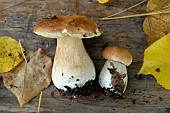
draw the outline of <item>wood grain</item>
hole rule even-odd
[[[118,45],[129,49],[132,54],[134,59],[132,65],[128,66],[129,81],[127,89],[122,99],[112,99],[106,96],[96,87],[92,95],[87,97],[82,97],[74,99],[70,99],[61,97],[52,83],[51,83],[50,87],[43,91],[42,103],[41,108],[41,113],[110,113],[169,113],[170,111],[170,92],[164,89],[156,83],[155,79],[151,76],[136,76],[142,64],[143,56],[143,52],[147,45],[147,40],[144,34],[142,29],[142,25],[144,18],[137,18],[125,19],[110,21],[98,21],[98,18],[110,15],[141,1],[142,0],[116,0],[112,1],[105,5],[101,5],[95,0],[79,0],[79,15],[85,15],[89,17],[94,19],[100,26],[104,33],[100,37],[91,39],[83,39],[84,43],[86,49],[93,61],[95,65],[98,76],[101,69],[105,61],[105,60],[101,58],[101,53],[104,48],[109,45]],[[39,48],[43,48],[44,51],[53,59],[56,46],[56,40],[48,39],[44,38],[33,33],[33,28],[36,23],[43,18],[50,16],[57,15],[75,15],[76,11],[76,7],[75,0],[26,0],[24,3],[24,0],[0,0],[0,36],[7,35],[12,37],[16,39],[21,39],[23,45],[27,53],[29,51],[35,51]],[[38,97],[34,98],[30,103],[26,104],[23,108],[19,108],[19,105],[15,96],[3,86],[2,77],[0,80],[0,113],[28,113],[37,112],[38,101]],[[146,3],[136,8],[135,8],[125,13],[126,14],[133,14],[140,13],[145,11]]]

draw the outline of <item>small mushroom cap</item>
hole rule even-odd
[[[34,29],[34,33],[35,33],[42,36],[52,38],[63,38],[67,37],[84,38],[90,38],[94,37],[99,36],[102,34],[96,23],[91,19],[85,16],[52,16],[54,17],[44,19],[40,22],[35,25]]]
[[[109,60],[112,60],[120,62],[128,66],[132,63],[132,56],[130,52],[125,48],[117,46],[109,46],[107,47],[103,50],[102,57]]]

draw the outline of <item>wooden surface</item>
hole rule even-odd
[[[99,17],[100,18],[117,12],[123,9],[141,1],[142,0],[110,0],[111,2],[105,5],[101,5],[94,0],[79,0],[79,15],[85,15],[92,18],[98,22],[98,23],[103,31],[103,35],[99,38],[87,39],[83,39],[84,43],[86,49],[93,61],[95,65],[98,76],[101,69],[105,61],[105,60],[101,58],[101,53],[104,48],[109,45],[118,45],[126,48],[130,50],[132,54],[134,59],[132,64],[128,68],[129,80],[127,89],[122,99],[112,99],[107,97],[96,88],[91,96],[76,98],[78,99],[72,99],[62,98],[58,93],[52,83],[50,87],[43,91],[43,94],[41,108],[41,113],[170,113],[170,91],[165,90],[161,86],[156,83],[155,79],[151,76],[136,76],[142,64],[143,54],[144,49],[147,47],[147,40],[144,34],[142,29],[143,17],[137,18],[125,19],[110,21],[97,21]],[[36,23],[43,18],[54,15],[75,15],[75,0],[28,0],[22,4],[18,4],[25,0],[0,0],[0,36],[6,35],[12,37],[16,39],[21,39],[23,45],[26,51],[26,53],[31,50],[35,51],[39,48],[43,48],[44,51],[53,59],[56,46],[56,40],[49,39],[43,38],[33,33],[33,28]],[[27,104],[21,109],[15,96],[3,86],[2,77],[0,80],[0,113],[22,113],[37,112],[38,101],[38,97],[34,98],[31,102]],[[124,14],[133,14],[145,12],[146,3],[142,5],[127,12]],[[13,6],[17,4],[17,6]],[[50,94],[54,94],[53,96]]]

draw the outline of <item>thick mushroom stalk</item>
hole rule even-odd
[[[67,37],[69,38],[61,38],[57,40],[57,46],[54,61],[52,72],[52,79],[55,86],[59,89],[70,92],[69,91],[70,89],[74,89],[78,87],[80,87],[79,88],[84,86],[86,82],[89,82],[95,79],[95,69],[93,63],[91,59],[87,53],[84,47],[83,43],[81,39],[77,38]]]
[[[104,65],[100,73],[99,78],[99,83],[101,87],[108,90],[114,94],[108,94],[111,95],[116,96],[120,96],[125,92],[127,85],[128,79],[126,65],[123,64],[119,62],[111,60],[107,60]]]
[[[128,81],[127,68],[125,67],[130,65],[132,61],[132,57],[130,53],[127,49],[121,47],[115,46],[110,46],[106,48],[105,48],[102,54],[102,56],[106,59],[108,59],[105,63],[100,73],[99,78],[99,82],[100,86],[104,89],[105,93],[110,96],[116,98],[121,98],[126,89]]]
[[[51,18],[44,19],[35,26],[34,31],[37,34],[46,37],[53,38],[57,38],[57,44],[55,56],[53,65],[52,74],[52,80],[54,84],[59,90],[64,91],[64,93],[68,94],[72,96],[83,95],[87,95],[91,94],[92,82],[95,78],[95,69],[92,61],[85,49],[81,38],[91,38],[96,37],[101,35],[101,34],[100,30],[95,22],[91,19],[87,17],[83,16],[55,16]]]

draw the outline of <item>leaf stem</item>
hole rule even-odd
[[[170,10],[160,10],[162,11],[158,11],[147,13],[138,14],[132,15],[123,16],[110,18],[102,18],[99,20],[106,21],[104,20],[109,20],[122,19],[129,18],[138,17],[147,16],[161,14],[170,13]]]
[[[42,98],[42,92],[41,90],[40,94],[38,106],[38,110],[37,113],[40,113],[40,109]]]
[[[27,60],[24,53],[23,54],[23,50],[20,39],[19,40],[19,45],[21,50],[22,56],[23,56],[26,63],[27,65]]]
[[[132,6],[121,11],[112,15],[105,17],[103,18],[109,18],[117,15],[122,13],[135,7],[147,1],[148,0],[143,0],[143,1],[136,4]]]

